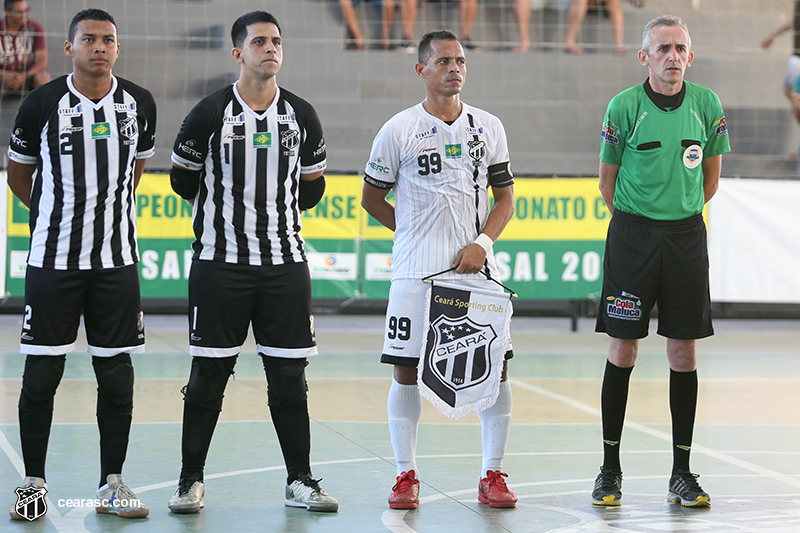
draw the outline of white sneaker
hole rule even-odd
[[[195,513],[200,511],[204,506],[204,484],[200,479],[200,474],[192,474],[192,475],[181,478],[179,482],[178,487],[169,502],[168,506],[171,512],[182,514]]]
[[[15,520],[25,520],[32,521],[44,516],[47,510],[46,498],[47,490],[47,485],[43,478],[33,477],[25,477],[20,487],[15,491],[17,494],[17,501],[12,504],[9,510],[10,517]],[[30,497],[32,495],[38,496],[34,500],[18,507],[22,500]],[[42,497],[35,494],[42,491],[38,489],[44,489]]]
[[[308,511],[327,512],[337,512],[339,504],[337,500],[325,492],[319,485],[319,480],[315,480],[309,474],[305,474],[299,479],[294,481],[285,487],[285,505],[293,507],[305,507]]]
[[[101,513],[116,514],[121,517],[130,518],[146,517],[149,513],[148,507],[142,502],[138,498],[132,490],[125,485],[124,479],[121,474],[109,474],[107,477],[107,484],[97,490],[97,500],[100,505],[96,507],[96,512]]]

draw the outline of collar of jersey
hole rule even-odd
[[[74,86],[72,81],[74,75],[72,72],[67,78],[67,84],[70,91],[77,96],[82,102],[96,110],[102,108],[106,103],[108,99],[113,98],[113,96],[116,91],[118,84],[116,77],[112,75],[112,86],[109,92],[101,99],[96,103],[78,91]]]
[[[425,109],[421,101],[418,105],[420,112],[425,116],[433,119],[441,123],[442,126],[451,129],[456,127],[463,117],[467,115],[467,104],[461,101],[462,107],[461,112],[457,119],[451,124],[449,124],[440,118],[433,115],[426,110]]]
[[[281,90],[279,86],[276,87],[276,93],[274,98],[272,102],[267,110],[260,114],[257,113],[248,106],[238,92],[237,86],[237,82],[233,82],[233,91],[236,98],[238,100],[244,111],[260,120],[265,119],[271,110],[276,106],[279,99]]]

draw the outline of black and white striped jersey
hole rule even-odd
[[[10,159],[19,163],[37,165],[31,196],[29,265],[60,270],[80,270],[114,268],[138,263],[134,183],[134,160],[150,158],[154,153],[156,122],[156,105],[150,92],[126,80],[114,77],[111,91],[99,101],[90,100],[75,89],[71,74],[56,79],[32,92],[21,103],[12,134],[8,154]]]
[[[246,105],[233,84],[203,99],[187,116],[174,144],[172,162],[187,169],[204,171],[194,205],[193,226],[196,239],[193,245],[194,259],[223,261],[228,263],[258,265],[275,265],[306,261],[301,234],[301,217],[297,199],[300,175],[314,173],[326,168],[326,148],[320,120],[310,103],[279,87],[269,110],[255,112]]]

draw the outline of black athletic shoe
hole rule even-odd
[[[593,504],[601,506],[619,506],[622,495],[621,491],[622,483],[622,472],[619,470],[611,470],[601,467],[600,472],[596,479],[592,496]]]
[[[686,471],[677,471],[671,477],[669,483],[669,490],[667,500],[671,503],[679,503],[683,506],[691,507],[700,506],[711,506],[710,496],[702,489],[697,481],[699,475]]]

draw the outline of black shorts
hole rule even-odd
[[[658,305],[658,334],[672,339],[699,339],[713,335],[709,286],[708,261],[706,230],[702,215],[696,215],[682,220],[668,221],[653,220],[615,210],[609,225],[605,251],[603,289],[596,327],[596,331],[605,332],[612,337],[624,339],[639,339],[647,336],[650,314],[654,304]]]
[[[251,322],[259,353],[274,357],[291,358],[304,358],[317,354],[311,306],[311,282],[307,263],[259,266],[231,264],[219,261],[193,260],[189,278],[189,304],[190,352],[192,356],[215,357],[226,357],[237,355],[245,342]]]
[[[74,351],[81,316],[83,312],[89,353],[94,356],[108,357],[123,353],[143,353],[145,338],[137,265],[130,265],[121,268],[85,270],[64,270],[46,269],[28,266],[26,272],[24,309],[20,351],[25,354],[42,355],[60,355]]]

